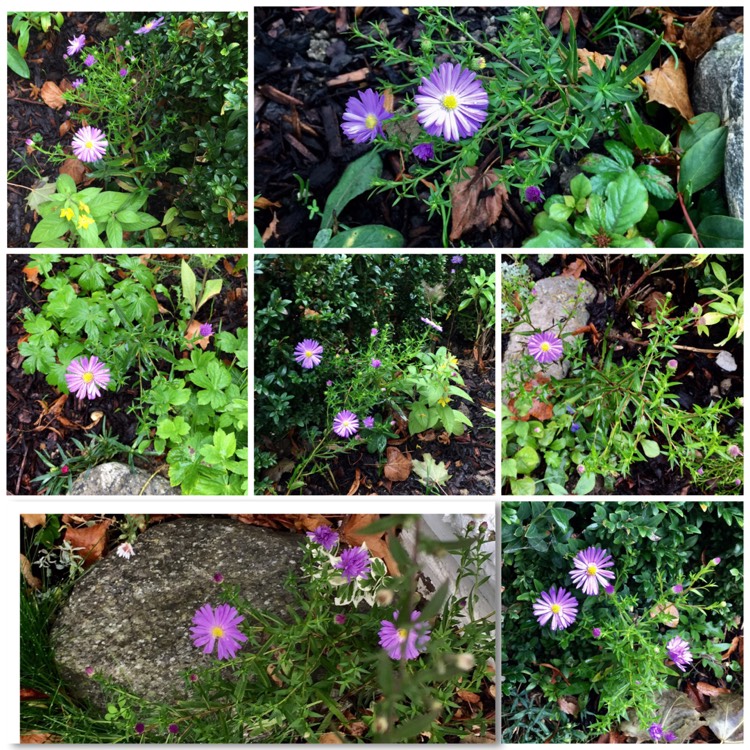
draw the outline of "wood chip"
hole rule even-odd
[[[357,70],[345,73],[327,81],[327,86],[334,87],[344,85],[350,83],[359,82],[365,80],[369,74],[369,68],[362,68]]]
[[[258,89],[265,97],[278,103],[290,106],[304,106],[304,102],[279,90],[272,86],[267,84],[262,84]]]
[[[311,153],[307,147],[298,140],[290,133],[286,133],[283,138],[288,142],[301,154],[310,161],[315,162],[317,161],[316,157]]]

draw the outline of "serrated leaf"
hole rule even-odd
[[[608,185],[606,190],[607,202],[605,206],[605,228],[609,233],[618,234],[624,234],[642,219],[648,208],[648,194],[646,189],[635,172],[631,169],[619,176],[615,182]]]
[[[49,201],[51,196],[56,192],[56,187],[54,183],[50,183],[47,177],[43,177],[32,184],[31,189],[25,200],[29,210],[36,211],[40,205]]]
[[[420,482],[426,486],[436,485],[441,486],[447,482],[451,476],[448,472],[444,462],[436,463],[431,454],[426,452],[422,458],[424,460],[414,460],[412,466],[414,473],[419,479]]]
[[[635,170],[649,193],[658,198],[674,200],[677,196],[669,177],[651,165],[643,164],[638,166]]]

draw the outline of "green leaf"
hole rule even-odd
[[[660,455],[661,450],[659,444],[655,441],[646,439],[642,441],[641,445],[643,449],[645,455],[650,458],[654,458]]]
[[[552,506],[550,509],[551,516],[560,529],[565,533],[568,529],[570,520],[575,516],[575,512],[572,510]],[[563,487],[563,494],[567,494]],[[551,485],[548,484],[551,490]]]
[[[511,459],[503,459],[501,462],[501,473],[502,477],[513,478],[517,478],[517,465],[515,459],[509,458]]]
[[[629,83],[646,70],[657,53],[663,42],[660,35],[651,45],[628,66],[622,74],[618,76],[618,82],[623,83]]]
[[[119,248],[123,247],[123,229],[121,225],[114,216],[111,216],[106,225],[106,233],[110,248]]]
[[[698,243],[691,233],[677,233],[668,236],[660,246],[666,248],[697,248],[699,247]]]
[[[30,242],[35,243],[40,246],[45,247],[48,241],[57,239],[69,231],[72,225],[66,220],[62,218],[45,218],[40,221],[34,229],[30,238]]]
[[[161,224],[163,226],[170,224],[179,214],[179,209],[173,206],[169,208],[165,214]]]
[[[190,425],[187,424],[182,416],[178,416],[173,419],[165,418],[160,420],[157,425],[157,435],[161,438],[178,442],[180,438],[190,433]]]
[[[88,202],[92,217],[98,222],[106,218],[112,213],[119,211],[120,209],[129,198],[129,194],[113,191],[102,191]],[[85,198],[79,193],[79,198],[85,202]]]
[[[549,490],[551,494],[556,495],[568,495],[568,492],[564,486],[554,482],[548,480],[547,485]]]
[[[344,172],[339,182],[331,192],[327,200],[321,221],[321,229],[326,229],[332,227],[334,223],[334,212],[336,217],[340,217],[345,206],[353,199],[371,188],[373,180],[381,175],[382,169],[382,160],[376,151],[372,150],[350,164]]]
[[[553,221],[560,222],[566,222],[574,211],[574,207],[569,206],[563,203],[556,203],[551,206],[549,210],[549,216]]]
[[[612,159],[600,154],[588,154],[579,161],[579,165],[584,171],[595,174],[622,174],[626,169]]]
[[[202,296],[197,306],[196,311],[207,301],[220,293],[222,286],[222,279],[211,279],[206,282]]]
[[[409,413],[409,418],[408,423],[410,434],[413,435],[424,431],[429,428],[430,416],[429,406],[425,403],[420,401],[413,404]]]
[[[530,473],[540,465],[540,458],[537,452],[530,446],[524,446],[514,455],[519,473],[524,474]]]
[[[723,126],[709,132],[683,154],[680,165],[680,176],[678,186],[678,191],[683,192],[689,187],[693,194],[707,186],[720,176],[724,168],[725,155],[728,129]]]
[[[159,220],[148,213],[130,210],[122,210],[115,215],[122,225],[125,231],[138,231],[150,228],[159,224]]]
[[[595,487],[596,475],[590,472],[585,472],[579,479],[573,491],[573,494],[580,495],[585,495],[592,491]]]
[[[634,157],[630,149],[622,143],[612,140],[607,140],[604,145],[606,149],[612,156],[620,167],[627,169],[633,165],[634,161]]]
[[[7,44],[7,62],[12,71],[21,77],[26,79],[30,78],[30,73],[28,65],[16,48],[8,41]]]
[[[187,300],[190,304],[192,309],[195,310],[196,302],[196,277],[193,271],[183,258],[181,262],[181,277],[183,298]]]
[[[648,208],[648,192],[633,169],[629,169],[614,182],[607,186],[606,192],[607,200],[605,207],[605,228],[609,233],[624,234],[642,219]]]
[[[511,479],[511,491],[514,496],[530,495],[534,495],[536,490],[536,484],[534,480],[527,477],[520,479]]]
[[[720,126],[720,119],[719,115],[713,112],[707,112],[698,115],[685,123],[681,130],[679,138],[679,147],[684,153],[706,135]]]
[[[635,170],[649,193],[655,197],[670,200],[675,200],[677,195],[671,183],[669,176],[663,173],[653,166],[645,164],[641,164]]]
[[[717,215],[705,217],[696,229],[705,248],[742,248],[744,239],[743,221],[737,218]]]
[[[66,174],[61,174],[56,181],[57,192],[67,196],[73,195],[76,191],[76,185],[72,177]]]
[[[523,243],[523,247],[542,248],[576,248],[581,247],[581,241],[562,231],[555,231],[545,230]]]
[[[592,190],[590,181],[584,174],[579,174],[570,181],[570,191],[572,196],[576,202],[582,198],[585,198],[589,196]],[[555,217],[551,209],[550,212],[550,216],[554,219]]]
[[[403,236],[396,230],[380,225],[364,225],[340,233],[332,237],[325,247],[338,248],[352,247],[367,248],[398,248],[403,247],[404,241]]]

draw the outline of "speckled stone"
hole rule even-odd
[[[220,604],[219,589],[224,585],[238,585],[242,597],[255,607],[283,617],[293,597],[283,586],[289,572],[298,569],[302,556],[301,536],[246,525],[234,520],[194,516],[156,525],[139,536],[130,560],[111,555],[99,562],[77,583],[68,602],[62,608],[52,630],[52,642],[61,676],[73,694],[105,709],[105,701],[100,686],[84,672],[89,666],[148,700],[168,701],[185,694],[184,673],[216,662],[193,646],[189,631],[195,611],[205,603]],[[221,571],[225,582],[217,585],[212,576]]]
[[[177,495],[181,494],[179,487],[171,487],[169,481],[162,477],[158,476],[151,477],[151,473],[136,468],[132,471],[128,465],[116,462],[108,462],[86,471],[73,482],[70,495],[89,496],[141,495],[142,488],[146,487],[143,496]]]

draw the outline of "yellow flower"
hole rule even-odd
[[[437,402],[440,406],[444,406],[448,405],[449,402],[450,404],[450,397],[445,396],[440,398],[439,398]]]
[[[455,367],[458,363],[458,359],[452,356],[451,356],[448,361],[451,367]]]
[[[90,210],[87,204],[86,205],[83,201],[79,201],[78,204],[79,210],[90,214]]]
[[[69,207],[61,209],[60,216],[68,220],[72,220],[74,215],[73,209]]]
[[[94,223],[93,219],[87,216],[80,216],[79,219],[78,224],[76,225],[78,229],[87,229],[90,225]]]

